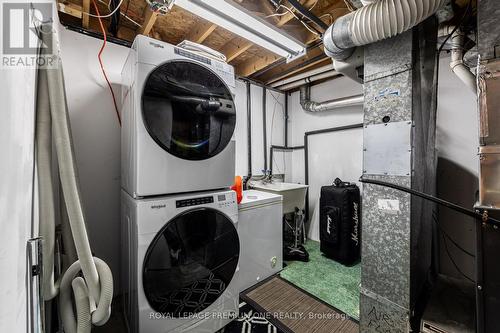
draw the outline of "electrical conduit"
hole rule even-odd
[[[90,246],[87,234],[81,200],[68,115],[61,61],[58,57],[54,68],[39,70],[38,96],[37,106],[40,119],[37,123],[37,155],[39,174],[41,206],[40,230],[45,243],[48,247],[44,254],[44,271],[48,277],[43,279],[44,287],[44,296],[46,300],[53,298],[57,293],[58,283],[53,281],[54,220],[53,190],[51,185],[50,160],[49,152],[51,124],[59,169],[59,175],[70,226],[78,260],[71,265],[62,277],[60,289],[60,309],[65,333],[88,333],[92,324],[103,325],[109,318],[111,311],[111,304],[113,293],[113,282],[111,270],[102,260],[92,257]],[[46,45],[55,45],[53,33],[41,33],[43,41]],[[78,317],[75,321],[69,288],[74,291]],[[82,280],[75,280],[80,271],[84,274]],[[44,176],[49,176],[48,180],[40,180]]]
[[[353,12],[339,18],[328,29],[325,33],[323,39],[326,54],[336,60],[345,60],[352,54],[355,47],[369,44],[392,37],[407,31],[435,13],[447,0],[381,0],[369,4]],[[366,3],[371,1],[363,1]]]

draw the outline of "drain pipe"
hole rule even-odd
[[[382,0],[374,2],[364,0],[363,3],[373,2],[357,10],[339,18],[328,29],[324,34],[323,41],[326,54],[336,60],[344,60],[351,56],[355,47],[369,44],[398,35],[410,29],[435,13],[448,0]]]
[[[247,176],[243,183],[243,189],[246,190],[248,189],[248,183],[252,177],[252,135],[251,130],[252,132],[251,119],[251,84],[248,80],[246,83],[247,111],[247,159],[248,159],[247,163],[248,169]]]
[[[336,109],[345,107],[363,105],[364,99],[363,94],[340,98],[326,101],[320,103],[311,101],[310,96],[310,91],[311,89],[309,85],[305,85],[300,88],[300,103],[304,111],[313,113],[326,111],[330,111]]]
[[[468,87],[476,94],[477,90],[476,77],[463,62],[463,48],[465,37],[463,32],[461,29],[457,29],[450,38],[452,47],[451,50],[451,56],[450,67],[454,74]],[[446,28],[452,31],[455,27],[450,26]]]

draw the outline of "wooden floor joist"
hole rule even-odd
[[[89,25],[90,16],[87,14],[85,13],[90,13],[90,0],[83,0],[82,5],[83,14],[82,17],[82,24],[83,28],[88,29]]]
[[[197,43],[201,44],[217,27],[217,25],[211,22],[207,21],[204,22],[200,24],[197,24],[196,28],[191,31],[185,38],[187,40]]]
[[[141,28],[139,28],[138,33],[141,34],[148,36],[153,26],[156,21],[158,14],[158,13],[153,11],[147,6],[146,10],[145,8],[144,21]]]
[[[240,55],[248,50],[248,49],[254,44],[242,37],[236,37],[222,46],[218,51],[222,53],[226,56],[227,62],[230,62],[237,58]]]

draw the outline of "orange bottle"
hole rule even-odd
[[[243,187],[242,182],[242,177],[240,176],[235,176],[235,182],[231,189],[235,191],[237,195],[237,203],[239,204],[242,200],[243,196],[242,191]]]

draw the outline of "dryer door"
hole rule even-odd
[[[203,160],[214,156],[221,152],[229,143],[234,132],[236,121],[236,113],[232,93],[219,76],[211,70],[197,63],[183,60],[164,63],[151,72],[145,83],[142,98],[142,113],[145,126],[153,139],[165,150],[169,153],[180,158],[190,160]]]
[[[146,297],[152,309],[169,317],[183,317],[199,313],[215,302],[223,293],[230,283],[237,268],[240,247],[237,232],[233,223],[227,216],[216,210],[207,208],[201,208],[182,213],[167,223],[155,237],[148,249],[143,263],[143,286]]]

